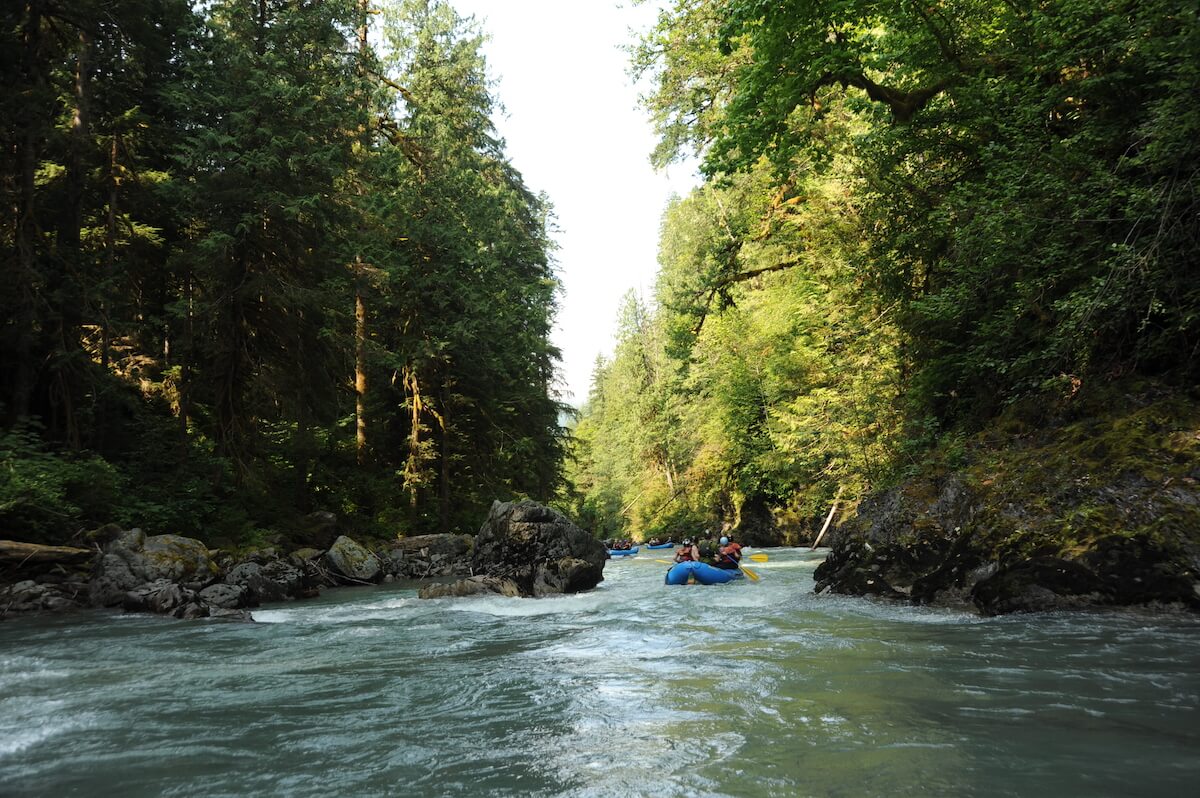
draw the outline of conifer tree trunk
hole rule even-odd
[[[403,379],[405,391],[409,396],[411,409],[409,437],[409,451],[404,470],[404,481],[410,485],[410,507],[415,510],[418,505],[418,479],[421,457],[421,445],[420,430],[423,401],[415,369],[411,366],[406,366]]]
[[[191,409],[191,384],[192,370],[191,365],[195,356],[194,339],[194,288],[193,277],[190,270],[184,277],[184,295],[186,306],[186,317],[184,323],[184,346],[180,358],[181,364],[179,388],[179,408],[178,412],[180,437],[180,446],[186,447],[189,435],[189,421]]]
[[[80,351],[83,297],[81,292],[83,204],[87,167],[85,163],[89,137],[88,78],[91,43],[88,35],[81,31],[78,38],[74,87],[75,105],[70,126],[67,165],[67,204],[59,227],[57,244],[61,263],[58,338],[56,345],[59,356],[54,376],[54,406],[59,412],[52,415],[53,426],[57,426],[60,418],[67,442],[72,448],[79,449],[83,445],[75,416],[74,403],[77,379],[75,372]]]
[[[366,346],[366,312],[363,281],[363,264],[361,254],[355,257],[354,281],[355,293],[355,380],[356,402],[356,462],[361,466],[366,465],[368,440],[367,435],[366,403],[367,381]],[[358,29],[360,78],[365,86],[368,36],[369,0],[359,0],[360,25]],[[369,111],[370,97],[364,96],[364,120]],[[363,127],[363,138],[366,145],[366,123]]]
[[[109,193],[106,217],[106,239],[105,280],[110,280],[114,278],[116,271],[115,253],[116,249],[116,227],[118,192],[117,162],[118,158],[118,136],[114,131],[109,150]],[[102,367],[106,372],[109,366],[110,326],[107,296],[102,294],[100,298],[100,324],[101,330],[100,353]]]
[[[444,380],[441,392],[441,420],[440,427],[441,431],[439,497],[439,532],[448,533],[450,525],[450,427],[449,386]]]
[[[357,461],[360,466],[366,464],[367,444],[366,397],[367,387],[366,358],[366,312],[362,281],[363,266],[361,257],[356,257],[355,266],[355,378],[356,404],[356,449]]]
[[[35,301],[38,278],[35,258],[36,221],[35,216],[35,176],[38,158],[37,109],[33,103],[27,103],[23,109],[21,124],[22,132],[19,148],[19,199],[15,222],[15,235],[20,273],[16,325],[15,356],[16,366],[12,391],[11,411],[15,419],[27,418],[30,414],[36,378],[33,350],[36,313]],[[23,83],[33,96],[40,96],[44,78],[40,61],[42,13],[41,3],[36,1],[26,4],[26,24],[22,35],[23,47],[22,61]]]

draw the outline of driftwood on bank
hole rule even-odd
[[[809,549],[814,551],[818,546],[821,540],[826,533],[835,514],[844,486],[840,486],[838,491],[822,528]]]
[[[61,546],[53,546],[9,540],[0,540],[0,563],[78,563],[87,561],[96,553],[89,549]]]

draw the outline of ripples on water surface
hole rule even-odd
[[[1200,621],[1171,615],[1057,615],[992,619],[812,594],[812,571],[820,557],[802,550],[768,550],[771,562],[753,565],[763,581],[708,587],[665,588],[662,565],[646,554],[608,563],[603,586],[585,595],[537,600],[498,597],[419,601],[412,585],[332,591],[319,600],[260,609],[253,625],[173,621],[144,616],[92,614],[59,619],[21,619],[0,623],[0,795],[228,796],[253,795],[554,796],[1193,795],[1200,772]]]

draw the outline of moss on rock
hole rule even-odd
[[[1188,396],[1140,386],[1138,391],[1111,389],[1053,413],[1043,411],[1040,427],[1027,422],[1029,409],[1016,408],[973,437],[955,440],[957,468],[949,468],[944,453],[934,453],[923,472],[861,502],[854,517],[841,526],[829,559],[817,571],[817,590],[891,595],[877,588],[880,577],[892,592],[923,602],[970,602],[986,613],[1082,606],[1167,602],[1200,609],[1200,403]]]

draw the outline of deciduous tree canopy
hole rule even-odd
[[[637,400],[615,384],[652,340],[626,332],[612,362],[603,364],[580,428],[583,505],[610,526],[629,524],[655,532],[672,523],[691,528],[775,509],[779,521],[795,506],[808,515],[842,483],[877,486],[909,466],[939,435],[983,424],[1011,402],[1132,373],[1193,384],[1200,370],[1200,286],[1193,263],[1200,239],[1200,108],[1194,98],[1200,79],[1200,30],[1196,9],[1175,3],[1092,0],[918,3],[676,0],[634,49],[634,71],[652,82],[645,102],[661,132],[658,163],[691,152],[701,156],[709,183],[671,209],[664,222],[657,296],[643,314],[662,363],[644,382],[662,395],[653,405],[685,421],[662,439],[643,415],[623,416],[615,409]],[[676,522],[641,495],[665,500],[682,481]],[[668,441],[680,452],[666,469],[654,446]],[[622,457],[623,483],[604,477]],[[621,447],[629,433],[643,437],[641,446]]]

